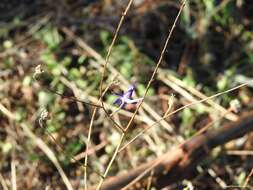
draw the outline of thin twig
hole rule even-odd
[[[7,184],[4,178],[0,172],[0,182],[2,186],[3,190],[8,190]]]
[[[213,95],[208,97],[195,102],[190,103],[179,108],[171,112],[167,115],[165,116],[161,119],[157,121],[151,125],[147,127],[144,129],[134,137],[127,143],[121,148],[120,148],[119,152],[120,152],[133,142],[139,137],[147,131],[153,127],[161,121],[171,116],[172,115],[177,113],[183,110],[183,109],[191,107],[198,104],[209,100],[222,95],[233,91],[245,86],[253,82],[253,80],[252,80],[250,81],[249,81],[237,86],[230,89]]]
[[[99,104],[101,98],[103,98],[106,93],[112,84],[114,82],[112,81],[107,87],[104,91],[103,94],[103,96],[98,100],[97,104],[94,104],[92,103],[90,104],[97,105],[99,106],[93,106],[96,108],[104,108],[100,105],[98,105],[98,102]],[[108,116],[109,114],[109,113],[105,115],[111,120],[114,125],[112,126],[114,126],[118,129],[120,130],[118,131],[123,131],[123,128],[110,117]],[[70,88],[72,88],[70,87],[76,84],[71,84],[71,82],[65,78],[63,77],[60,78],[60,79],[64,84]],[[75,88],[77,88],[76,85]]]
[[[11,166],[11,178],[12,190],[17,190],[16,175],[16,166],[15,159],[14,161],[12,157]]]
[[[100,96],[99,100],[101,103],[103,109],[106,114],[113,122],[115,124],[118,126],[119,126],[112,118],[112,117],[107,111],[105,107],[103,102],[103,98],[104,94],[107,90],[103,91],[103,84],[107,66],[112,50],[118,36],[119,32],[124,20],[127,13],[130,8],[131,4],[132,4],[133,0],[129,0],[129,1],[121,17],[116,30],[112,41],[109,47],[108,52],[106,56],[104,66],[103,64],[103,69],[102,76],[100,81],[99,92]],[[87,142],[85,160],[85,165],[87,164],[88,156],[87,151],[88,153],[88,147],[90,139],[92,129],[93,121],[94,121],[97,110],[97,108],[95,108],[93,112],[91,120],[88,134],[88,138]],[[87,176],[87,168],[85,168],[84,173],[85,186],[85,190],[87,189],[87,182],[86,184]],[[105,177],[106,173],[106,171],[104,174]],[[122,129],[121,126],[120,129]],[[99,188],[99,185],[98,186]]]
[[[166,75],[165,71],[164,71],[160,69],[158,71],[158,79],[159,79],[169,86],[170,86],[175,90],[185,97],[186,99],[195,101],[195,98],[190,94],[196,95],[200,100],[208,97],[202,93],[194,88],[186,84],[182,81],[170,74],[168,75]],[[220,105],[215,102],[211,100],[205,102],[222,113],[228,111]],[[236,121],[238,119],[237,115],[233,113],[230,113],[226,115],[226,118],[232,121]],[[188,91],[192,94],[187,93],[187,90]],[[186,91],[183,89],[186,89]]]
[[[181,5],[180,8],[180,9],[175,19],[173,24],[167,37],[164,45],[162,50],[158,61],[150,79],[147,86],[146,87],[142,101],[140,103],[134,113],[132,117],[128,123],[125,129],[125,131],[127,131],[131,125],[133,121],[136,114],[137,114],[138,110],[141,106],[147,94],[152,82],[153,82],[154,79],[158,69],[162,61],[167,48],[169,42],[171,38],[173,32],[176,26],[176,24],[186,3],[187,0],[184,0]]]
[[[143,172],[130,183],[125,187],[122,189],[127,189],[138,181],[142,178],[153,168],[161,162],[159,159],[158,162],[151,166]],[[220,178],[216,175],[212,169],[209,169],[208,172],[216,181],[222,188],[225,188],[227,186],[225,182]],[[215,120],[210,123],[203,128],[198,131],[192,138],[200,135],[207,131],[214,123],[214,122],[218,120]],[[223,118],[226,114],[230,113],[233,109],[233,107],[230,107],[226,112],[222,114],[222,115],[219,119]],[[184,143],[191,141],[191,139],[187,140]],[[183,144],[179,145],[182,146],[182,145]],[[163,157],[162,159],[164,159]]]
[[[96,189],[97,190],[99,190],[101,187],[103,183],[105,178],[106,178],[109,171],[116,157],[121,144],[124,138],[125,134],[126,133],[122,133],[120,139],[120,140],[117,146],[111,159],[104,173],[103,178],[101,178],[99,183]]]
[[[105,107],[104,105],[103,98],[104,95],[103,95],[106,91],[105,89],[103,92],[103,84],[105,76],[107,65],[109,63],[109,59],[111,55],[112,49],[115,43],[124,20],[127,13],[128,12],[133,1],[134,0],[129,0],[129,1],[121,17],[117,27],[115,33],[113,37],[113,39],[110,45],[106,56],[104,66],[103,64],[103,69],[102,76],[100,81],[99,90],[100,97],[99,100],[101,103],[103,111],[105,112],[107,116],[113,123],[116,126],[122,130],[123,130],[121,126],[117,123],[116,122],[108,112]],[[97,110],[98,109],[94,109],[93,115],[95,115]],[[89,128],[92,129],[92,126]],[[90,122],[93,123],[93,121]],[[89,133],[91,133],[90,131]]]
[[[43,85],[40,86],[40,87],[45,90],[53,94],[55,94],[61,97],[62,98],[66,98],[73,101],[82,103],[87,105],[101,108],[102,106],[98,104],[94,104],[86,101],[81,100],[73,96],[68,96],[56,91],[53,89],[49,87],[47,87]],[[35,76],[34,79],[38,82],[40,82]]]
[[[12,113],[6,108],[5,107],[4,105],[0,103],[0,111],[5,115],[11,120],[16,120],[16,118],[14,114]]]
[[[108,172],[118,152],[126,132],[127,132],[133,121],[146,96],[149,89],[153,81],[159,67],[163,59],[166,49],[171,37],[174,30],[177,22],[182,11],[185,5],[186,1],[187,0],[184,0],[181,5],[180,9],[177,15],[169,33],[167,37],[163,48],[160,56],[153,73],[149,81],[144,94],[143,98],[140,102],[140,103],[137,107],[134,113],[124,130],[124,133],[122,133],[121,139],[119,142],[112,158],[106,169],[105,175]],[[100,189],[101,186],[104,180],[104,178],[102,178],[99,183],[97,190]]]
[[[252,168],[244,183],[243,186],[244,188],[247,187],[248,183],[249,183],[250,179],[253,175],[253,168]]]
[[[84,167],[85,165],[84,172],[84,178],[85,186],[85,190],[87,189],[87,168],[88,158],[88,154],[90,143],[91,136],[93,127],[94,119],[95,121],[95,116],[97,112],[97,107],[95,107],[93,111],[92,116],[90,122],[88,133],[88,137],[86,145],[85,156]],[[106,93],[110,86],[110,85],[105,89],[104,93]],[[104,95],[103,93],[101,97],[98,101],[100,101]]]
[[[129,0],[127,5],[121,17],[117,27],[115,33],[113,37],[113,39],[110,45],[106,56],[104,66],[103,64],[103,69],[102,76],[100,81],[100,85],[99,89],[100,93],[100,97],[102,97],[103,91],[103,84],[105,76],[107,65],[108,65],[110,56],[111,56],[112,50],[113,47],[119,34],[119,32],[120,30],[126,15],[130,8],[132,3],[133,3],[133,0]],[[102,105],[104,108],[103,101],[103,100],[101,100]]]
[[[117,27],[111,43],[108,50],[103,67],[102,77],[101,78],[99,88],[99,93],[101,101],[102,107],[104,111],[109,118],[115,122],[112,118],[112,117],[107,111],[104,104],[102,96],[103,92],[103,85],[106,71],[108,63],[109,63],[109,59],[111,55],[112,51],[112,49],[118,37],[119,33],[120,30],[124,20],[133,2],[133,0],[129,0],[127,5],[121,17]]]
[[[89,155],[94,154],[98,151],[104,148],[108,143],[107,141],[104,141],[94,147],[92,148],[94,149],[89,149],[88,154]],[[85,158],[85,152],[82,152],[78,154],[73,157],[75,160],[71,161],[74,163],[77,161],[81,160],[81,159]],[[101,177],[103,176],[101,175],[100,175]]]
[[[228,150],[227,149],[226,154],[230,155],[245,156],[253,156],[253,151],[251,150]]]
[[[152,178],[154,174],[154,170],[152,170],[150,176],[148,180],[147,189],[148,190],[152,189],[151,188],[152,182]]]
[[[207,169],[208,174],[213,178],[220,187],[222,189],[226,189],[227,185],[224,180],[221,179],[216,173],[213,169],[209,168],[210,169]]]
[[[195,136],[201,134],[205,132],[216,122],[223,118],[228,114],[232,112],[233,108],[230,107],[229,109],[218,118],[217,119],[212,121],[198,131],[193,135]]]

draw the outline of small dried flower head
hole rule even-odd
[[[44,122],[49,119],[49,112],[45,109],[44,108],[41,112],[39,119],[39,123],[42,128]]]
[[[42,74],[44,71],[42,69],[40,64],[35,67],[35,71],[33,75],[33,78],[36,79],[36,76]]]
[[[168,100],[168,108],[165,114],[163,115],[166,116],[169,114],[174,103],[174,99],[175,95],[173,94],[171,94],[170,98]]]
[[[124,108],[126,104],[135,104],[143,100],[143,98],[133,99],[132,97],[135,90],[135,89],[134,85],[131,85],[126,92],[121,94],[119,93],[113,93],[119,97],[119,98],[116,99],[114,103],[115,104],[119,105],[121,107],[119,108]]]

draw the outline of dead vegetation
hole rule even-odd
[[[139,189],[160,189],[164,186],[168,189],[246,189],[252,189],[252,141],[252,30],[251,15],[253,4],[249,1],[224,0],[219,3],[206,0],[168,1],[159,0],[129,1],[44,1],[0,1],[0,40],[0,125],[0,189],[89,189],[95,186],[104,189],[134,188]],[[137,86],[132,98],[145,98],[139,105],[129,104],[122,110],[112,103],[117,98],[114,93],[125,92],[131,83]]]

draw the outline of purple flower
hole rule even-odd
[[[114,94],[117,95],[119,98],[116,99],[113,104],[116,104],[120,106],[120,108],[125,108],[123,107],[127,104],[135,104],[141,101],[143,98],[134,99],[132,98],[133,94],[133,93],[135,90],[135,89],[134,85],[131,85],[126,92],[122,94],[116,93]]]

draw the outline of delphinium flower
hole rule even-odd
[[[136,104],[142,100],[144,98],[133,99],[132,97],[135,90],[135,89],[134,85],[131,85],[126,92],[121,94],[119,93],[113,93],[119,97],[120,98],[118,98],[114,101],[114,105],[115,104],[119,105],[119,109],[124,108],[126,104]]]

